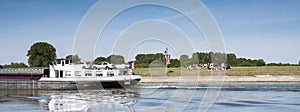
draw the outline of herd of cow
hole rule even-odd
[[[218,64],[213,63],[210,63],[206,64],[192,64],[186,67],[188,70],[197,69],[208,68],[206,69],[213,70],[227,70],[232,68],[230,66],[226,66],[226,64],[224,63],[218,65]]]

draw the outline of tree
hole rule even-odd
[[[170,59],[170,62],[169,67],[180,67],[180,61],[177,59]]]
[[[180,61],[188,60],[189,58],[189,56],[187,55],[181,55],[180,57]]]
[[[199,59],[198,61],[199,56],[198,58],[198,53],[194,53],[193,52],[192,57],[190,60],[191,63],[194,64],[199,64]]]
[[[55,61],[56,55],[56,50],[52,45],[45,42],[36,42],[38,43],[34,43],[31,47],[29,51],[28,49],[27,55],[29,59],[28,60],[28,64],[32,67],[48,67],[50,63]]]
[[[108,60],[104,57],[98,57],[94,60],[94,64],[99,64],[101,62],[106,61]]]
[[[300,67],[300,60],[298,64]]]
[[[265,60],[260,59],[258,60],[256,60],[256,66],[265,66],[267,64],[263,61]]]
[[[146,55],[144,54],[137,54],[135,57],[137,65],[138,64],[143,63]]]
[[[0,69],[3,68],[2,64],[1,66],[0,64]]]
[[[9,65],[4,65],[3,68],[24,68],[29,67],[27,65],[21,62],[22,63],[17,63],[11,62],[11,64]]]
[[[165,63],[165,59],[166,61],[164,54],[162,53],[157,53],[155,54],[139,54],[135,57],[136,61],[137,67],[141,67],[144,68],[149,67],[149,66],[152,62],[157,61],[164,63]]]
[[[205,62],[208,63],[212,63],[212,59],[211,59],[213,55],[213,52],[208,52],[210,53],[206,53],[204,59]]]
[[[184,67],[188,66],[190,63],[189,56],[187,55],[181,55],[180,58],[181,65]]]
[[[201,52],[195,52],[197,53],[193,53],[191,58],[190,59],[188,55],[181,55],[179,59],[180,62],[182,67],[185,67],[192,64],[202,64],[213,63],[218,65],[219,66],[223,63],[225,63],[230,66],[265,66],[266,64],[264,60],[262,59],[255,60],[243,58],[237,58],[237,56],[233,53],[225,54],[227,53],[215,52],[207,52],[209,53]],[[160,53],[156,53],[158,54],[139,54],[135,57],[136,61],[138,67],[149,67],[149,63],[150,64],[155,60],[165,63],[165,59],[164,54]],[[175,63],[173,66],[172,61],[174,61],[176,64],[176,60],[172,60],[171,61],[171,65],[169,65],[170,67],[177,66]],[[300,60],[299,62],[299,67],[300,65]],[[284,64],[287,65],[289,64]]]
[[[216,63],[214,64],[221,65],[222,63],[226,63],[227,61],[227,55],[225,53],[217,52],[215,53],[210,53],[211,58],[211,62]]]
[[[69,55],[65,57],[67,58],[65,59],[71,60],[71,63],[74,63],[82,61],[81,60],[78,55]]]
[[[235,54],[231,53],[229,54],[227,54],[227,63],[230,67],[231,66],[236,64],[236,59],[237,59]]]
[[[120,55],[109,55],[111,56],[107,57],[107,61],[108,61],[115,64],[124,64],[125,62],[124,61],[124,57]]]
[[[265,66],[266,65],[264,60],[262,59],[254,60],[243,58],[240,58],[236,59],[236,60],[235,64],[236,62],[235,66]],[[270,65],[275,65],[273,64],[267,64]]]
[[[205,61],[205,58],[207,54],[205,53],[197,53],[198,55],[198,59],[200,64],[204,64],[208,62]]]

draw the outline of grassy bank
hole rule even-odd
[[[300,75],[300,66],[265,66],[261,67],[232,67],[232,69],[225,71],[226,76],[246,76],[265,75],[272,75],[281,76],[296,75]],[[192,70],[188,70],[184,68],[168,68],[168,75],[166,76],[181,76],[181,72],[187,73],[196,74],[200,73],[200,75],[211,75],[211,71],[207,69],[204,68],[199,70],[196,69]],[[133,72],[141,74],[143,76],[160,75],[164,75],[166,71],[164,70],[166,69],[151,68],[153,69],[145,68],[137,68],[133,70],[135,71]]]

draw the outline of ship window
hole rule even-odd
[[[107,75],[110,77],[114,76],[114,72],[107,72]]]
[[[92,72],[90,71],[86,71],[85,74],[85,76],[92,76]]]
[[[75,71],[75,76],[81,76],[81,71]]]
[[[71,71],[65,71],[65,76],[71,76]]]
[[[120,73],[118,74],[123,75],[125,75],[129,72],[126,70],[120,70]]]
[[[61,64],[61,60],[56,60],[57,64]]]
[[[69,60],[65,60],[65,64],[69,64]]]
[[[96,76],[98,77],[102,77],[103,75],[103,73],[101,72],[96,72]]]

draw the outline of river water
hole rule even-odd
[[[177,111],[182,111],[193,112],[198,111],[225,112],[251,112],[255,111],[268,112],[300,112],[300,84],[224,84],[221,89],[210,87],[204,84],[184,84],[166,83],[162,84],[148,83],[141,83],[136,88],[124,89],[87,90],[70,90],[58,91],[36,90],[0,90],[0,112],[49,112],[47,111],[55,112],[108,112],[106,111],[128,112],[133,111],[138,112],[155,111],[164,112],[168,111],[172,112]],[[208,90],[212,88],[210,92]]]

